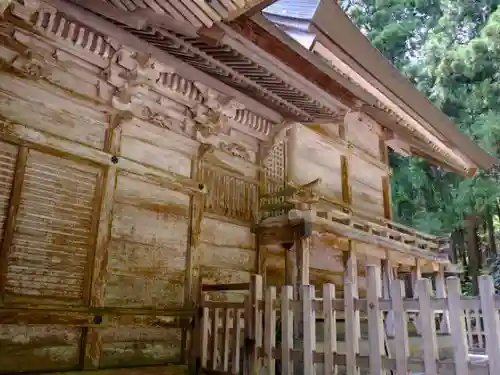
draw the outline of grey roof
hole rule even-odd
[[[279,0],[263,10],[265,17],[282,29],[291,37],[300,43],[306,48],[309,49],[314,39],[314,35],[308,31],[308,27],[321,0]]]
[[[264,9],[264,13],[266,13],[278,16],[294,18],[298,19],[311,20],[321,0],[279,0]]]

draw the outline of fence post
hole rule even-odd
[[[460,280],[455,277],[451,277],[446,280],[448,291],[448,301],[449,321],[452,339],[454,359],[455,373],[457,375],[468,375],[468,352],[465,322],[464,309],[461,302],[461,289]]]
[[[209,334],[208,329],[210,316],[208,307],[202,307],[202,314],[200,326],[200,333],[201,337],[200,344],[201,348],[200,353],[200,358],[201,368],[207,368],[208,354],[208,350]],[[202,304],[208,299],[205,295],[204,298],[199,297]]]
[[[436,291],[436,298],[447,298],[445,279],[444,272],[444,266],[440,265],[435,277]],[[440,324],[440,333],[450,333],[449,329],[450,325],[449,320],[449,310],[444,309],[443,312]]]
[[[394,271],[393,266],[389,258],[382,261],[382,278],[383,282],[382,287],[382,298],[389,300],[391,297],[391,284],[394,279]],[[386,335],[393,337],[395,333],[394,330],[394,312],[391,310],[389,310],[386,315],[385,323]]]
[[[253,343],[251,352],[250,375],[258,374],[260,371],[260,359],[259,352],[262,345],[262,314],[260,305],[263,300],[263,293],[262,276],[258,275],[252,275],[251,286],[251,318],[250,320]]]
[[[384,354],[384,335],[382,319],[382,313],[380,309],[380,305],[379,300],[381,292],[381,281],[380,268],[375,265],[367,265],[367,279],[368,283],[367,298],[368,315],[369,343],[370,352],[369,355],[370,375],[381,375],[383,372],[382,358]]]
[[[222,353],[222,368],[224,372],[227,372],[229,368],[229,364],[230,342],[230,318],[231,310],[228,308],[224,308],[223,321],[223,330]]]
[[[213,310],[212,325],[211,329],[212,339],[212,345],[211,350],[212,350],[210,358],[211,370],[217,370],[217,360],[219,349],[218,345],[219,343],[219,336],[218,332],[219,326],[219,320],[220,308],[214,308]]]
[[[337,342],[336,319],[336,313],[334,308],[335,294],[335,286],[332,284],[323,284],[323,309],[325,330],[324,349],[324,375],[328,375],[337,374],[337,367],[335,363],[334,356],[337,351]]]
[[[303,354],[304,374],[308,375],[310,374],[314,374],[314,354],[316,341],[315,328],[315,312],[313,303],[315,295],[315,290],[313,285],[304,285],[302,288],[302,302],[303,324],[304,339],[303,344]]]
[[[203,315],[202,298],[201,285],[197,292],[196,300],[195,305],[196,309],[195,310],[194,325],[192,330],[191,330],[189,347],[190,353],[190,358],[188,366],[188,373],[191,375],[197,375],[201,373],[201,358],[202,348],[201,344],[203,337]]]
[[[265,297],[265,320],[264,341],[264,347],[266,358],[267,371],[268,375],[275,375],[275,366],[274,351],[276,344],[276,312],[274,304],[276,299],[276,289],[273,285],[267,289]]]
[[[232,339],[231,346],[232,356],[231,369],[231,373],[235,375],[239,375],[240,365],[240,323],[240,310],[237,308],[233,308],[233,333],[231,339]]]
[[[293,365],[291,358],[291,351],[293,348],[293,312],[291,302],[293,299],[293,286],[289,285],[284,285],[281,290],[281,359],[282,375],[288,375],[292,373]]]
[[[244,312],[244,341],[243,352],[244,356],[243,367],[243,375],[252,375],[252,364],[253,354],[252,349],[254,346],[252,324],[252,291],[253,287],[250,287],[250,293],[245,297]]]
[[[395,334],[394,338],[395,342],[396,366],[396,375],[408,375],[408,355],[409,351],[408,336],[408,322],[407,315],[404,309],[403,301],[403,297],[405,293],[405,288],[402,280],[393,280],[391,283],[391,293],[392,309],[394,313],[394,318]]]
[[[431,303],[431,284],[429,279],[421,279],[417,281],[417,291],[419,303],[419,312],[422,341],[425,371],[425,375],[438,375],[437,368],[438,352],[436,332],[435,315]]]
[[[350,281],[346,281],[344,284],[344,304],[345,326],[346,363],[346,375],[357,375],[358,371],[357,370],[356,355],[359,351],[359,340],[357,334],[358,331],[355,325],[356,319],[355,310],[354,289],[355,285]]]
[[[490,374],[500,374],[500,323],[499,314],[496,308],[494,299],[495,291],[492,276],[481,276],[478,278],[482,313],[484,321],[486,338],[486,353],[488,358]]]

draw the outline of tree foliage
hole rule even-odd
[[[379,50],[420,90],[438,107],[452,119],[462,131],[472,137],[483,147],[493,154],[500,156],[500,15],[499,0],[346,0],[342,5],[351,18]],[[472,179],[465,179],[415,157],[404,158],[397,155],[391,155],[391,163],[394,170],[392,181],[393,211],[396,220],[428,232],[446,234],[458,229],[466,215],[481,215],[496,207],[500,187],[496,171],[481,172]]]
[[[500,158],[500,13],[499,0],[343,0],[342,4],[346,12],[377,48],[424,94],[440,109],[454,121],[457,126],[490,153]],[[497,252],[495,227],[500,223],[500,167],[496,166],[488,171],[481,171],[473,178],[464,178],[415,157],[402,157],[391,153],[390,161],[394,171],[392,181],[393,216],[395,220],[424,231],[440,235],[451,234],[453,257],[466,267],[470,290],[477,292],[477,277],[482,266],[495,277],[496,286],[500,291],[500,256]]]

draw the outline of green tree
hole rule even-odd
[[[499,0],[352,0],[343,2],[344,8],[351,18],[379,50],[420,90],[426,95],[465,132],[489,152],[500,157],[500,15]],[[500,168],[480,172],[473,179],[466,179],[414,157],[405,158],[391,153],[390,161],[394,171],[392,182],[393,209],[395,220],[428,232],[439,234],[454,233],[455,248],[462,253],[463,262],[468,263],[463,244],[476,237],[481,239],[491,254],[496,252],[493,215],[500,217],[498,205]],[[485,234],[477,236],[484,226]],[[477,269],[470,275],[479,273]],[[476,233],[471,236],[471,229]]]

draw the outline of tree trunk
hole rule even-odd
[[[497,212],[497,215],[500,222],[500,206],[498,202],[498,200],[496,204],[495,204]]]
[[[456,230],[451,233],[450,238],[450,255],[451,261],[454,265],[455,264],[459,262],[459,256],[458,258],[459,252],[458,239],[457,237],[461,234]]]
[[[464,269],[466,269],[468,266],[467,252],[465,246],[465,232],[462,228],[458,231],[457,240],[458,240],[457,244],[462,261]]]
[[[487,209],[486,219],[486,223],[487,227],[488,235],[489,253],[490,257],[496,255],[497,251],[495,237],[495,230],[493,220],[492,212],[491,207]]]
[[[478,283],[478,279],[480,266],[480,260],[478,248],[477,237],[477,218],[471,215],[466,218],[464,223],[466,248],[468,256],[469,263],[467,268],[469,277],[471,277],[472,285],[472,289],[473,295],[478,295],[479,291]]]

